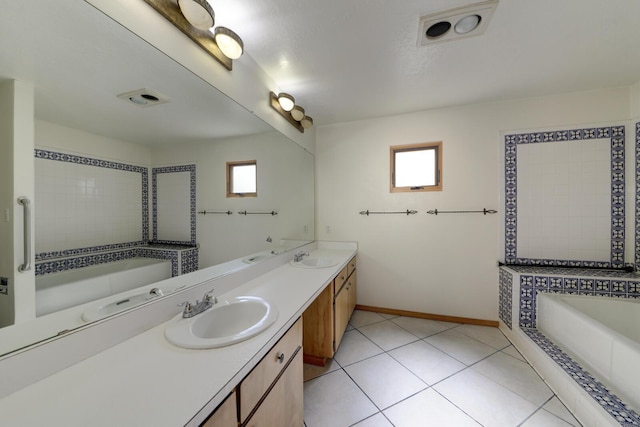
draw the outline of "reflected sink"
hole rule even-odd
[[[298,262],[290,261],[290,264],[295,267],[304,268],[311,268],[309,269],[318,268],[323,268],[335,266],[338,262],[333,258],[320,256],[321,257],[306,257]]]
[[[92,307],[84,311],[81,316],[84,321],[89,322],[101,319],[110,315],[115,314],[161,296],[169,294],[184,287],[184,285],[177,288],[154,288],[160,292],[154,293],[147,291],[126,297],[118,297],[110,302],[100,304]]]
[[[277,318],[278,313],[276,308],[267,301],[259,297],[243,296],[219,302],[205,312],[185,320],[181,315],[174,321],[168,324],[165,330],[165,338],[174,345],[185,348],[196,349],[203,349],[221,347],[244,341],[261,333],[273,324]]]

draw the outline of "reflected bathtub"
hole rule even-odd
[[[540,293],[537,298],[537,328],[556,344],[637,411],[640,407],[640,300],[590,296]]]
[[[132,258],[129,259],[39,276],[36,277],[36,315],[41,316],[123,292],[166,279],[171,277],[171,262],[167,260],[146,258]]]

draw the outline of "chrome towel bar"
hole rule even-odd
[[[24,210],[23,231],[23,237],[24,241],[23,248],[24,252],[23,255],[24,263],[18,266],[18,272],[25,272],[31,270],[31,203],[29,199],[25,197],[19,197],[17,201],[19,204],[23,205]]]

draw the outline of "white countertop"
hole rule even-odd
[[[222,348],[203,350],[189,350],[176,347],[167,342],[164,337],[165,322],[155,327],[10,395],[0,399],[0,424],[15,426],[142,426],[146,425],[163,426],[199,425],[280,338],[355,253],[356,249],[322,249],[321,245],[312,255],[335,257],[340,262],[333,267],[316,269],[302,269],[285,264],[216,297],[220,300],[243,295],[254,295],[267,299],[277,307],[279,314],[274,324],[262,334],[243,342]]]

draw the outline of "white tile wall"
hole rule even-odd
[[[190,171],[183,172],[157,173],[157,239],[171,241],[190,241],[191,237],[190,220],[191,216],[190,209],[191,204],[190,197]]]
[[[522,144],[518,146],[517,170],[518,184],[518,239],[517,253],[521,258],[610,261],[611,235],[611,152],[609,139],[594,139],[548,143]]]
[[[72,163],[35,158],[35,175],[36,203],[34,207],[35,233],[35,249],[36,253],[142,240],[142,178],[140,173]]]

